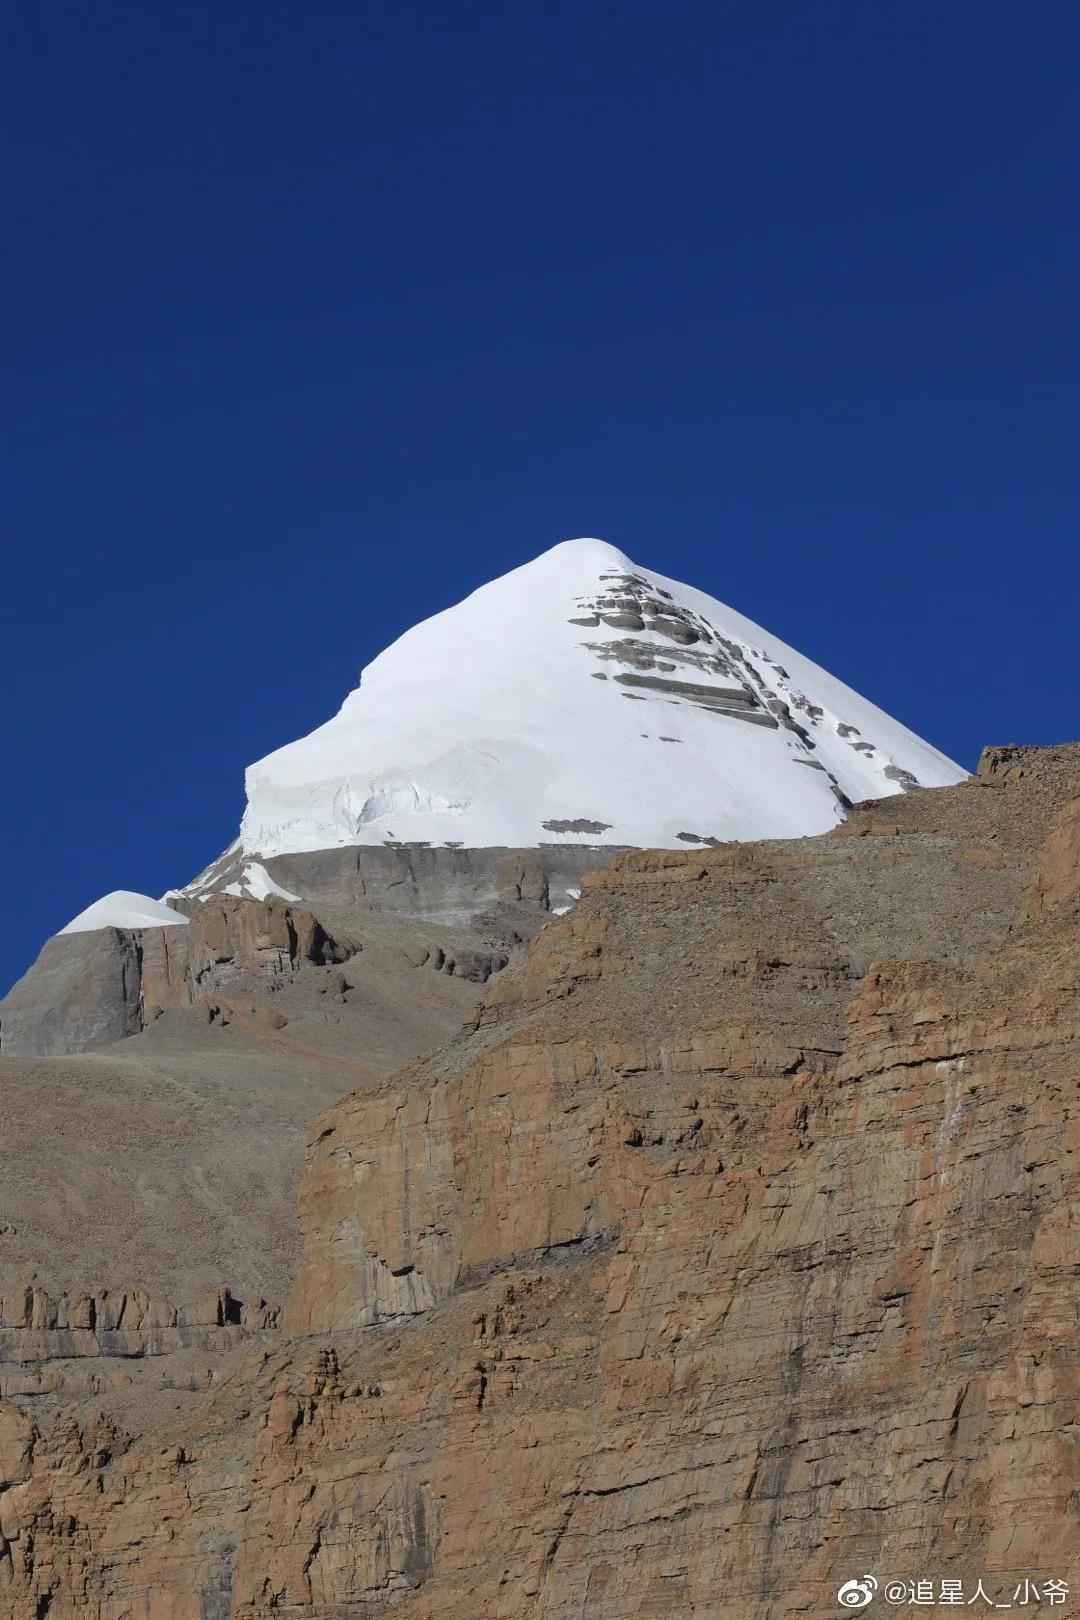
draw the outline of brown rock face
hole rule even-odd
[[[191,921],[185,929],[148,929],[143,936],[141,967],[142,1022],[147,1025],[169,1007],[190,1006],[218,993],[241,992],[308,965],[325,966],[346,961],[358,947],[357,940],[333,938],[309,910],[271,899],[262,903],[221,895],[191,907]]]
[[[0,1405],[0,1614],[105,1620],[313,1620],[394,1613],[416,1620],[662,1620],[766,1620],[841,1612],[835,1592],[849,1578],[956,1580],[1005,1604],[1023,1581],[1078,1581],[1080,1263],[1077,1258],[1080,1008],[1075,861],[1080,749],[993,751],[971,784],[859,809],[841,835],[791,843],[628,855],[588,883],[577,911],[542,930],[525,961],[494,979],[473,1029],[432,1057],[358,1090],[315,1122],[300,1196],[305,1251],[282,1331],[210,1389],[167,1392],[133,1437],[122,1401],[102,1391],[74,1406]]]

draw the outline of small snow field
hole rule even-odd
[[[130,891],[112,891],[84,909],[59,932],[65,934],[88,932],[111,927],[130,930],[187,925],[189,918],[150,896]]]

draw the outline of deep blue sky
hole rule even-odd
[[[0,75],[5,132],[2,841],[7,925],[0,934],[0,988],[47,935],[104,890],[183,883],[236,833],[244,764],[329,717],[367,659],[410,624],[565,536],[592,533],[735,604],[970,766],[983,742],[1075,737],[1077,724],[1080,14],[1074,3],[762,0],[364,4],[17,1]]]

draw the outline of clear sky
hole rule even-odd
[[[309,3],[17,0],[0,72],[5,140],[2,661],[3,987],[45,938],[104,890],[182,884],[236,834],[245,764],[329,717],[368,659],[403,629],[561,538],[590,533],[739,607],[970,767],[984,743],[1077,736],[1080,32],[1073,0],[1025,9],[995,0],[724,0]]]

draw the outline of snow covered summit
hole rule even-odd
[[[136,892],[119,890],[111,892],[94,902],[75,917],[59,932],[64,935],[98,930],[110,927],[121,929],[143,929],[187,924],[189,919],[176,910],[149,896]]]
[[[965,773],[942,754],[756,624],[704,593],[639,566],[604,540],[565,541],[404,634],[370,664],[334,719],[249,767],[240,849],[246,856],[269,856],[356,844],[534,847],[547,843],[680,847],[705,841],[796,836],[824,831],[840,820],[849,801],[959,781]]]

